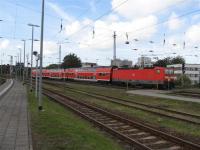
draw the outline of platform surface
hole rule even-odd
[[[0,96],[4,94],[7,90],[9,86],[11,83],[12,81],[13,83],[12,79],[7,79],[6,82],[1,85],[0,86]]]
[[[132,91],[127,91],[127,93],[131,94],[135,95],[133,94],[145,96],[156,97],[167,99],[175,100],[184,101],[193,102],[200,103],[200,99],[196,98],[185,97],[183,96],[179,96],[167,95],[171,92],[168,91],[158,90],[130,90]]]
[[[27,99],[26,88],[19,82],[14,80],[14,84],[12,88],[1,98],[0,99],[0,150],[30,150],[32,149],[31,144],[31,142],[29,126],[27,106]]]

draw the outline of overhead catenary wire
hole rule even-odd
[[[95,30],[97,30],[96,27]],[[124,37],[124,32],[123,35]],[[133,32],[135,32],[134,30]],[[78,41],[77,43],[79,43]]]
[[[112,9],[107,11],[92,21],[94,22],[109,14],[113,12],[120,7],[129,1],[130,0],[126,0],[117,5],[113,8]],[[178,3],[182,3],[187,1],[189,0],[181,0],[175,4],[169,6],[165,8],[155,12],[151,12],[154,13],[159,12],[171,7],[178,4]],[[94,23],[90,23],[86,25],[81,28],[81,29],[74,33],[70,35],[70,37],[78,33],[82,30],[83,30],[87,27],[88,27]]]
[[[109,14],[121,6],[129,1],[130,0],[126,0],[124,1],[110,10],[109,10],[98,17],[93,21],[96,21],[100,19],[108,14]],[[69,38],[78,33],[82,30],[91,25],[93,23],[89,23],[91,24],[88,24],[84,26],[80,29],[74,33],[69,36]]]
[[[196,9],[198,10],[191,11],[178,16],[171,19],[164,20],[155,24],[154,24],[147,26],[137,29],[136,29],[132,31],[128,32],[129,34],[135,32],[147,29],[148,28],[160,25],[168,22],[174,20],[185,17],[192,14],[199,12],[200,12],[200,9]]]

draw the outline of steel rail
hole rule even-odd
[[[194,124],[200,125],[200,116],[198,115],[188,113],[172,110],[159,107],[154,106],[141,103],[130,101],[132,100],[127,100],[110,96],[108,96],[91,92],[89,93],[85,91],[81,90],[77,90],[73,88],[64,86],[74,92],[82,93],[83,94],[100,99],[101,98],[103,98],[104,101],[108,101],[114,103],[119,104],[124,106],[133,108],[141,110],[155,114],[160,116],[164,116],[170,118],[177,119],[175,120],[180,120],[186,122],[188,122]],[[45,83],[54,85],[57,83],[49,83],[45,82]],[[178,115],[182,115],[180,116],[176,116],[172,115],[172,114]],[[173,113],[171,114],[166,114],[166,112],[171,113]],[[186,118],[186,116],[188,117],[192,117],[192,119],[190,118]],[[149,108],[153,108],[155,110],[153,110]],[[159,111],[165,111],[163,112],[157,112]],[[137,105],[139,106],[136,106]]]
[[[129,136],[129,134],[125,134],[122,129],[123,125],[120,129],[119,123],[124,123],[124,126],[127,125],[133,128],[137,128],[138,129],[149,133],[157,137],[160,137],[157,139],[164,139],[169,142],[169,140],[171,144],[166,146],[173,147],[179,146],[177,148],[198,150],[200,149],[200,145],[195,144],[193,143],[179,138],[168,134],[158,130],[152,128],[140,123],[124,118],[120,116],[107,111],[96,107],[74,99],[68,97],[64,95],[48,89],[44,89],[44,94],[58,102],[66,106],[79,114],[85,118],[86,118],[92,122],[93,122],[99,126],[110,132],[111,134],[115,135],[122,140],[124,140],[130,144],[130,143],[140,149],[151,149],[152,144],[148,145],[147,143],[143,143],[139,142],[140,141]],[[98,116],[95,119],[95,113],[97,114],[101,114],[101,116],[104,116],[113,120],[117,120],[118,122],[118,126],[119,128],[112,128],[105,122],[100,122]],[[160,146],[163,147],[162,143]],[[129,131],[130,129],[126,130]],[[72,102],[72,104],[69,103]]]

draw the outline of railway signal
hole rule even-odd
[[[34,51],[33,54],[36,58],[36,71],[35,84],[35,96],[37,99],[38,95],[38,63],[40,55],[39,55],[37,51]]]
[[[29,23],[28,26],[30,26],[32,29],[32,37],[31,41],[32,39],[31,50],[31,72],[32,72],[33,58],[33,49],[34,35],[34,28],[36,27],[40,27],[40,26]],[[30,82],[30,87],[31,85],[30,89],[32,92],[32,73],[31,75],[30,79],[31,77]]]
[[[185,74],[185,63],[183,63],[182,66],[182,74]]]

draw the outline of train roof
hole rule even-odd
[[[167,67],[160,67],[154,66],[156,67],[149,67],[141,68],[137,67],[127,68],[117,68],[116,66],[116,69],[125,70],[134,70],[132,69],[136,70],[149,69],[163,69]]]

